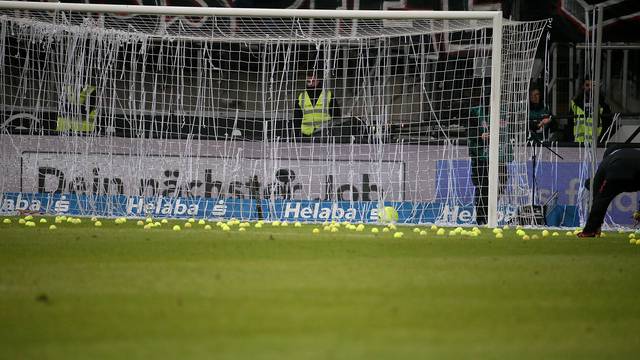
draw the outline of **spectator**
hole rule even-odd
[[[340,111],[333,93],[330,89],[324,89],[322,82],[317,76],[315,71],[308,71],[306,78],[306,88],[298,95],[295,107],[293,124],[296,136],[309,137],[323,130],[328,128],[332,120],[340,116]]]
[[[475,187],[474,196],[474,205],[476,209],[476,221],[478,225],[483,225],[487,224],[488,202],[489,156],[489,124],[488,109],[481,103],[471,107],[468,125],[468,139],[467,143],[469,156],[471,160],[471,180]],[[508,170],[506,164],[512,161],[512,151],[510,143],[507,138],[508,134],[504,129],[507,125],[507,121],[501,118],[500,123],[501,128],[500,133],[499,165],[498,170],[499,194],[504,193],[506,184],[508,179]],[[485,99],[485,104],[488,104],[488,99]]]
[[[573,117],[569,121],[569,128],[573,130],[572,136],[572,140],[579,143],[588,142],[592,141],[593,112],[591,108],[592,106],[592,81],[589,79],[585,79],[582,86],[582,90],[571,102],[570,106]],[[599,110],[600,117],[597,129],[597,135],[600,137],[603,133],[603,124],[605,131],[611,125],[611,118],[609,115],[611,111],[603,95],[600,99]]]
[[[541,141],[557,141],[558,137],[556,131],[558,126],[551,116],[550,112],[546,106],[541,102],[541,90],[535,87],[530,90],[529,102],[529,122],[531,134],[531,137]]]

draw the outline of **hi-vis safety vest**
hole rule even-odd
[[[88,117],[82,116],[78,118],[71,119],[59,116],[57,119],[56,131],[92,132],[93,132],[95,128],[96,109],[93,109],[89,112]],[[81,107],[85,106],[87,99],[96,89],[94,86],[87,86],[79,93],[77,104]],[[68,96],[70,104],[76,104],[76,98],[70,92]]]
[[[301,127],[301,133],[306,136],[311,136],[316,130],[321,128],[323,124],[331,120],[331,116],[329,112],[331,100],[332,100],[332,92],[329,90],[325,92],[323,89],[315,105],[312,102],[311,98],[307,92],[305,91],[299,95],[298,100],[299,105],[303,112],[303,115]]]
[[[571,103],[571,110],[574,115],[574,128],[573,126],[574,141],[582,143],[586,141],[588,142],[592,142],[592,131],[593,121],[592,117],[586,117],[584,109],[579,106],[572,100]],[[601,134],[602,128],[598,123],[597,132],[598,137]],[[601,106],[599,110],[600,116],[604,112]]]

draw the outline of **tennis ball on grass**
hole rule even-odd
[[[18,220],[19,224],[25,224],[26,222],[26,220],[22,218]]]
[[[30,227],[35,227],[36,225],[36,223],[32,221],[26,221],[25,226]]]
[[[338,232],[338,228],[336,227],[331,227],[331,230],[329,230],[333,233]]]
[[[445,230],[442,228],[441,228],[437,230],[436,234],[441,236],[445,234]]]
[[[573,232],[569,231],[568,231],[564,234],[567,236],[572,236],[575,234]]]
[[[3,221],[4,224],[10,224],[12,223],[11,219],[5,218]]]
[[[168,220],[166,219],[162,219],[161,222],[163,224],[167,224],[168,222]]]
[[[24,219],[27,221],[32,220],[33,220],[33,216],[31,215],[27,215],[27,217],[26,215]]]
[[[423,230],[418,233],[422,236],[426,236],[427,234],[427,232]]]
[[[391,206],[385,206],[380,212],[380,220],[385,223],[390,223],[397,222],[399,217],[398,214],[397,210]]]
[[[205,231],[206,230],[210,230],[212,229],[211,225],[208,224],[204,226]]]
[[[175,231],[181,231],[181,227],[178,225],[174,225],[172,229]]]
[[[144,222],[140,220],[139,219],[136,223],[137,226],[144,226]]]
[[[433,225],[429,228],[433,231],[437,231],[438,229],[438,228],[435,224]]]
[[[195,219],[193,218],[189,218],[188,221],[190,223],[194,223],[195,221]]]
[[[550,234],[548,230],[543,230],[542,232],[542,236],[545,237],[549,236],[549,234]]]
[[[282,223],[281,221],[281,225],[282,227],[286,227],[288,226],[288,222],[287,221],[283,221]]]
[[[276,227],[280,226],[280,222],[279,221],[275,221],[270,224],[274,227]]]
[[[255,224],[254,227],[257,228],[262,228],[262,224],[263,223],[259,222]]]
[[[537,240],[539,238],[537,234],[536,236],[535,234],[531,236],[532,241],[533,240]]]
[[[557,232],[553,232],[551,235],[555,237],[560,235],[559,234],[558,232]]]
[[[222,230],[226,232],[230,231],[231,228],[227,225],[225,224],[224,223],[221,227]]]
[[[204,225],[206,224],[205,220],[201,219],[198,221],[199,226],[200,225]]]
[[[629,243],[633,245],[636,244],[637,240],[635,238],[631,238],[629,241]]]
[[[49,230],[55,230],[58,228],[54,225],[50,225],[49,228]]]
[[[386,227],[381,230],[386,233],[387,232],[389,232],[389,228]]]
[[[503,234],[501,233],[496,233],[495,236],[496,239],[501,239],[503,238]]]
[[[191,222],[186,222],[184,225],[185,228],[191,228],[192,226]]]
[[[46,224],[47,222],[47,220],[43,218],[38,222]]]
[[[97,227],[101,227],[102,225],[103,224],[99,221],[95,221],[97,222],[94,222],[94,226]]]
[[[298,221],[297,221],[293,224],[295,225],[293,226],[298,228],[302,226],[302,224]]]
[[[312,231],[313,234],[319,234],[320,232],[320,230],[318,228],[314,228]]]
[[[530,237],[528,235],[524,235],[522,238],[522,240],[528,241],[529,239],[530,241]]]
[[[403,237],[403,233],[401,232],[395,232],[394,234],[394,238],[399,238]]]
[[[246,230],[246,228],[242,227],[237,230],[240,232],[245,232]]]
[[[635,239],[636,237],[634,233],[632,233],[627,236],[631,239]]]
[[[417,227],[413,229],[413,232],[416,233],[420,233],[420,229]]]
[[[374,227],[374,228],[371,229],[371,232],[375,234],[379,233],[379,229]]]

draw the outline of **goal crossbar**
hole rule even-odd
[[[203,7],[159,6],[131,5],[87,4],[65,3],[52,3],[9,1],[0,1],[0,9],[17,10],[62,11],[68,11],[102,13],[124,13],[140,15],[161,15],[190,16],[230,16],[253,17],[259,18],[268,17],[295,18],[321,18],[330,19],[334,18],[355,19],[418,19],[422,18],[450,20],[459,19],[488,20],[503,16],[501,11],[430,11],[426,10],[410,11],[345,10],[292,9],[229,8]]]

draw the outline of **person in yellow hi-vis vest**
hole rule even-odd
[[[85,86],[77,96],[69,89],[68,97],[69,103],[73,110],[78,105],[81,113],[76,116],[78,117],[70,117],[58,116],[57,119],[56,131],[92,132],[95,130],[96,109],[91,107],[90,97],[97,89],[93,86]]]
[[[332,90],[323,88],[322,83],[315,72],[311,71],[307,73],[305,90],[298,94],[294,115],[294,132],[296,136],[309,137],[327,130],[332,120],[340,116],[340,112]]]
[[[592,104],[591,92],[592,88],[592,80],[586,79],[583,83],[582,90],[571,102],[570,107],[573,117],[569,122],[569,125],[572,130],[572,137],[575,142],[583,143],[592,141],[593,111],[591,108]],[[609,128],[611,122],[610,109],[603,96],[601,96],[599,102],[600,102],[599,111],[599,123],[597,129],[597,134],[599,138],[602,134]]]

